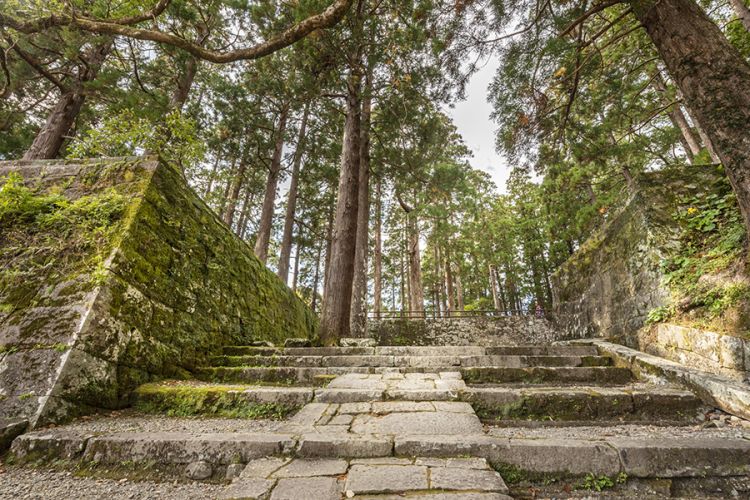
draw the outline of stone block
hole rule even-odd
[[[539,473],[558,473],[579,475],[588,473],[601,474],[612,476],[618,474],[621,470],[618,452],[606,442],[556,439],[511,439],[508,447],[499,447],[495,449],[488,455],[484,455],[491,463],[501,463],[514,465],[522,470]]]
[[[261,479],[268,478],[271,474],[287,464],[291,460],[290,458],[272,457],[265,457],[250,461],[240,474],[240,479],[252,479],[250,478]]]
[[[338,343],[343,347],[373,347],[377,346],[377,341],[372,338],[341,338]]]
[[[301,435],[297,455],[301,457],[320,457],[365,458],[391,456],[393,448],[392,440],[379,437],[369,436],[355,436],[333,433],[311,433]]]
[[[10,448],[11,444],[15,438],[21,434],[27,429],[29,422],[23,419],[0,419],[0,454],[3,454],[6,450]]]
[[[408,465],[353,465],[349,471],[344,489],[348,496],[349,492],[356,494],[382,493],[397,493],[428,489],[427,467]]]
[[[232,482],[219,496],[219,500],[264,500],[275,484],[276,480],[256,479],[239,479]]]
[[[271,494],[270,500],[299,500],[305,498],[320,500],[340,500],[341,496],[341,490],[338,482],[336,478],[328,477],[310,477],[306,478],[296,478],[280,479]]]
[[[459,469],[484,469],[489,470],[490,468],[485,458],[433,458],[417,457],[414,462],[415,465],[421,465],[431,467],[449,467]]]
[[[430,475],[430,486],[432,489],[447,490],[470,490],[486,492],[492,492],[507,493],[508,489],[505,483],[499,474],[493,470],[483,470],[462,468],[444,467],[431,468]]]
[[[347,461],[338,459],[318,459],[314,460],[296,459],[285,465],[270,476],[276,478],[312,477],[317,476],[337,476],[343,474],[347,471],[348,465]]]
[[[347,389],[331,388],[316,390],[315,397],[315,402],[338,403],[342,404],[375,401],[383,399],[384,390],[378,389]]]
[[[484,429],[475,414],[439,412],[408,412],[404,413],[391,413],[380,416],[361,415],[351,425],[351,433],[364,434],[409,436],[424,435],[454,435],[479,434]]]
[[[11,451],[20,461],[43,459],[77,459],[84,453],[87,443],[94,434],[55,429],[47,431],[40,431],[24,434],[18,437],[12,442]]]
[[[354,414],[369,413],[371,410],[371,403],[367,402],[357,402],[353,403],[342,403],[339,408],[338,413],[341,414]]]
[[[619,453],[625,471],[629,476],[640,477],[692,477],[746,475],[750,472],[750,441],[709,438],[636,439],[628,438],[611,438],[607,440]]]
[[[372,402],[372,413],[377,414],[384,414],[398,412],[416,412],[435,411],[435,407],[432,403],[428,402],[404,401],[387,401],[383,402]]]
[[[411,436],[395,436],[394,449],[396,455],[403,456],[432,457],[453,457],[460,456],[489,457],[498,454],[500,449],[507,453],[510,443],[508,439],[500,439],[480,434],[471,435],[467,434],[464,435],[433,435]]]

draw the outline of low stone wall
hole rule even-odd
[[[643,326],[651,310],[667,304],[670,294],[663,282],[661,264],[665,256],[678,243],[679,227],[673,219],[673,215],[684,198],[718,191],[723,175],[714,168],[693,166],[644,174],[639,180],[640,187],[623,208],[599,231],[590,237],[553,275],[553,310],[557,325],[571,337],[582,338],[597,336],[607,337],[629,345],[634,345],[636,332]]]
[[[716,374],[720,374],[732,379],[742,381],[750,381],[750,341],[736,337],[698,329],[663,323],[642,329],[639,333],[637,339],[637,346],[639,350],[674,361],[696,369]]]
[[[549,321],[543,318],[516,316],[445,318],[418,320],[369,320],[368,325],[369,334],[381,345],[500,345],[546,344],[556,340],[562,340],[566,337],[553,328]]]
[[[316,325],[313,313],[286,286],[255,257],[251,248],[234,235],[186,184],[177,168],[155,160],[122,159],[80,162],[0,162],[0,186],[12,175],[17,181],[2,196],[15,197],[18,210],[3,218],[0,212],[0,417],[24,417],[34,425],[60,421],[95,408],[117,408],[127,403],[130,392],[140,384],[161,378],[186,376],[222,346],[266,339],[280,344],[287,337],[312,337]]]

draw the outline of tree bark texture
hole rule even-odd
[[[361,76],[353,69],[347,83],[346,115],[336,209],[334,221],[329,265],[319,329],[319,337],[323,345],[335,345],[339,338],[348,336],[350,332],[350,316],[356,242],[360,153],[361,94]]]
[[[380,319],[380,313],[382,309],[382,214],[381,185],[382,182],[379,178],[376,185],[375,198],[375,224],[373,265],[374,283],[374,309],[377,319]]]
[[[730,0],[730,3],[737,16],[747,31],[750,32],[750,9],[744,2],[744,0]]]
[[[37,134],[23,157],[24,160],[46,159],[53,159],[57,157],[67,136],[71,130],[81,110],[86,98],[86,84],[95,80],[113,45],[112,38],[91,48],[83,54],[82,58],[85,62],[85,68],[80,70],[75,79],[62,94],[52,109],[46,121]]]
[[[286,283],[288,279],[294,221],[295,216],[300,168],[304,151],[306,131],[310,105],[309,100],[305,105],[300,125],[299,133],[294,158],[286,209],[283,233],[277,275]]]
[[[224,223],[231,227],[233,223],[238,200],[245,178],[245,174],[247,167],[247,162],[245,158],[242,158],[236,175],[232,181],[232,185],[225,210],[222,217]]]
[[[703,129],[723,164],[738,200],[746,228],[750,229],[750,126],[750,66],[741,55],[729,42],[718,27],[711,21],[694,0],[632,0],[631,4],[634,13],[649,35],[673,79],[683,95],[688,109],[693,112],[697,121],[696,125]]]
[[[281,170],[281,164],[288,113],[288,107],[285,103],[280,113],[279,122],[276,132],[276,138],[274,146],[274,150],[271,161],[259,223],[258,232],[254,250],[257,257],[265,264],[267,260],[274,214],[274,206],[279,177]]]

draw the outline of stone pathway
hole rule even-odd
[[[488,500],[509,499],[508,489],[500,475],[492,469],[484,459],[472,458],[407,458],[386,457],[367,459],[319,459],[315,460],[279,458],[266,458],[253,461],[247,465],[220,498],[225,499],[253,499],[270,497],[270,500],[297,500],[301,499],[338,500],[342,498],[360,498],[385,499],[417,496],[421,499]]]

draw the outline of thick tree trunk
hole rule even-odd
[[[750,9],[744,2],[744,0],[730,0],[730,3],[737,16],[740,20],[747,31],[750,32]]]
[[[238,231],[237,232],[238,236],[243,240],[246,233],[247,224],[250,208],[253,202],[253,191],[247,184],[246,182],[245,195],[242,208],[238,222],[237,227]]]
[[[245,179],[245,174],[247,167],[247,161],[243,158],[242,158],[236,175],[233,180],[226,208],[222,216],[222,220],[230,227],[232,226],[239,196]]]
[[[421,260],[419,240],[419,231],[417,218],[414,213],[407,214],[408,234],[408,248],[409,264],[410,286],[409,303],[410,301],[410,311],[422,315],[424,314],[424,295],[421,271]]]
[[[233,158],[232,163],[230,167],[230,174],[225,186],[223,195],[218,213],[222,219],[224,215],[228,202],[234,178],[235,178],[235,173],[237,158]]]
[[[635,15],[644,27],[684,97],[688,109],[693,112],[697,121],[696,125],[703,128],[724,166],[738,200],[746,228],[750,230],[750,127],[750,65],[729,42],[718,27],[709,19],[694,0],[632,0],[631,4]]]
[[[366,336],[367,326],[367,259],[369,247],[369,214],[370,144],[371,90],[368,77],[362,102],[360,134],[360,158],[358,188],[358,209],[353,283],[351,308],[350,327],[352,336],[362,338]]]
[[[81,56],[85,63],[85,69],[80,70],[77,76],[66,91],[62,94],[51,111],[45,123],[35,137],[30,147],[23,156],[23,160],[46,159],[52,159],[57,157],[67,136],[72,128],[83,106],[86,96],[85,85],[96,79],[101,67],[112,49],[113,41],[109,38],[107,41],[93,47]]]
[[[500,296],[499,289],[498,291],[499,285],[496,270],[494,266],[490,265],[489,268],[490,280],[491,288],[493,299],[493,303],[495,310],[501,310]]]
[[[288,105],[285,104],[280,112],[279,123],[276,132],[276,138],[266,186],[259,224],[257,237],[254,250],[257,257],[265,264],[267,259],[273,222],[274,210],[278,181],[281,169],[281,164],[288,113]]]
[[[709,155],[714,163],[721,163],[721,160],[711,140],[705,131],[702,127],[694,113],[686,106],[685,108],[692,121],[693,122],[702,142],[705,146],[706,150],[708,151]]]
[[[220,155],[217,153],[212,169],[209,175],[208,181],[205,189],[203,198],[206,199],[211,192],[213,187],[213,183],[217,173],[220,160]]]
[[[296,207],[298,187],[298,182],[304,148],[307,124],[309,113],[310,105],[309,100],[305,105],[300,125],[299,133],[293,162],[293,166],[288,195],[280,254],[277,274],[286,284],[288,277],[289,266],[292,242],[292,237]]]
[[[380,314],[382,310],[382,211],[381,188],[381,181],[379,178],[376,185],[375,200],[375,224],[373,269],[374,279],[374,309],[377,319],[380,319]]]
[[[335,210],[335,205],[332,204],[329,208],[328,218],[327,219],[326,242],[326,254],[323,281],[323,292],[321,297],[325,297],[326,285],[328,281],[328,275],[330,271],[331,251],[333,236],[333,229]]]
[[[325,345],[335,345],[339,338],[348,336],[350,332],[350,315],[356,241],[360,152],[361,92],[361,76],[356,70],[352,70],[348,79],[347,106],[337,200],[333,231],[329,266],[330,270],[327,274],[319,331],[320,340]]]

